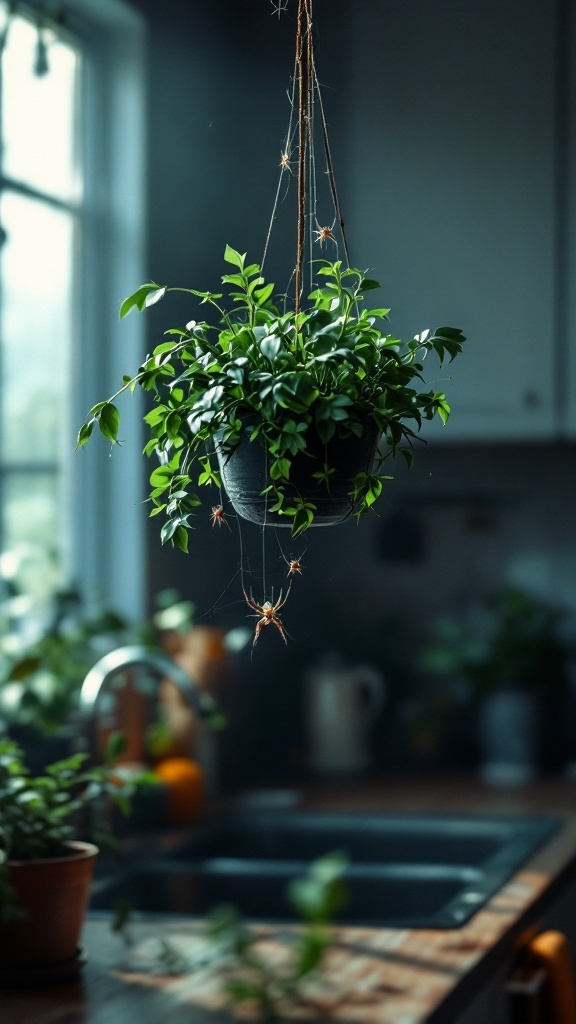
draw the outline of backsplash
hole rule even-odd
[[[576,537],[573,524],[576,504],[576,444],[541,445],[431,446],[418,449],[412,470],[398,460],[378,512],[336,528],[314,529],[292,543],[287,531],[277,531],[284,553],[302,557],[305,570],[296,580],[281,617],[291,639],[285,648],[277,631],[264,631],[253,651],[248,648],[237,658],[237,681],[227,697],[231,728],[220,738],[224,780],[263,783],[307,771],[304,687],[307,673],[328,651],[340,654],[348,665],[371,663],[384,673],[389,685],[389,700],[373,733],[373,767],[389,770],[407,763],[428,766],[435,760],[428,741],[406,735],[406,722],[426,693],[426,717],[445,714],[442,698],[431,701],[416,660],[438,615],[456,615],[505,584],[530,589],[537,597],[568,608],[574,615],[568,623],[572,643],[576,646]],[[232,536],[218,537],[199,515],[189,557],[159,549],[155,536],[150,542],[154,591],[177,582],[181,593],[196,602],[198,614],[208,611],[208,620],[230,626],[252,624],[235,579],[222,599],[218,598],[236,569],[238,552]],[[459,710],[439,758],[441,764],[474,764],[473,716],[465,706]],[[282,555],[269,544],[268,575],[277,593],[286,578]],[[258,528],[242,524],[246,555],[255,558],[262,539]]]

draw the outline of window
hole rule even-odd
[[[0,548],[4,554],[4,571],[20,575],[20,589],[49,592],[60,582],[64,568],[61,540],[67,525],[62,522],[66,438],[70,428],[67,399],[71,389],[70,371],[77,289],[74,254],[78,244],[82,185],[78,139],[78,105],[81,64],[79,49],[46,30],[41,37],[32,22],[17,15],[11,19],[2,64],[2,170],[0,200],[0,223],[2,231],[0,341]]]
[[[141,484],[133,449],[110,460],[106,451],[74,453],[75,432],[90,406],[121,378],[116,347],[121,348],[123,365],[142,349],[141,326],[135,322],[118,336],[118,301],[143,279],[143,70],[141,18],[119,0],[70,0],[66,31],[46,27],[41,34],[22,4],[11,20],[1,66],[1,130],[3,147],[0,180],[0,514],[0,545],[2,573],[17,574],[18,589],[40,599],[71,581],[135,617],[142,611],[143,520],[136,508]],[[124,505],[127,514],[119,519],[114,509]]]

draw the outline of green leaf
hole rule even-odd
[[[120,308],[120,319],[123,319],[134,307],[141,311],[148,305],[150,305],[162,298],[167,288],[159,286],[156,282],[150,282],[143,285],[123,301]]]
[[[360,283],[359,287],[359,291],[363,292],[365,291],[377,289],[381,287],[380,282],[370,279],[364,278]]]
[[[166,413],[166,407],[162,405],[156,406],[144,416],[144,421],[150,426],[154,426],[160,424],[164,420]]]
[[[270,466],[269,474],[271,479],[275,480],[282,479],[288,479],[290,471],[290,461],[284,458],[275,460]]]
[[[390,308],[376,308],[368,311],[367,313],[367,317],[382,318],[386,319],[390,312]]]
[[[80,448],[87,442],[91,435],[93,430],[93,425],[94,421],[90,421],[82,425],[79,431],[77,436],[77,440],[76,449]]]
[[[125,734],[120,730],[116,730],[111,733],[107,742],[105,754],[105,762],[109,764],[113,763],[118,757],[126,751],[127,747],[127,742]]]
[[[169,484],[172,474],[168,466],[159,466],[151,474],[149,480],[152,487],[164,487]]]
[[[314,518],[314,509],[304,506],[298,508],[294,517],[291,536],[295,538],[311,526]]]
[[[437,412],[445,426],[450,414],[450,406],[444,398],[439,401]]]
[[[166,420],[165,428],[168,435],[172,440],[178,437],[179,432],[182,420],[180,416],[176,411],[172,411],[169,415]]]
[[[184,526],[179,525],[174,535],[173,540],[174,546],[183,552],[188,554],[188,532]]]
[[[288,886],[288,897],[290,902],[303,918],[314,923],[323,923],[343,906],[347,896],[341,881],[348,862],[346,855],[339,851],[334,851],[313,862],[307,875],[293,880]]]
[[[229,263],[236,266],[241,270],[243,270],[245,258],[246,254],[242,255],[235,250],[230,245],[226,244],[224,255],[224,260]]]
[[[223,283],[235,285],[239,287],[244,289],[246,285],[246,282],[243,276],[238,274],[231,274],[229,275],[223,275],[222,278]]]
[[[264,986],[238,978],[236,979],[229,979],[226,983],[226,989],[230,997],[234,1003],[240,1003],[249,1000],[254,1000],[258,1002],[266,1002],[266,990]]]
[[[170,341],[162,343],[154,348],[153,352],[154,356],[162,355],[173,350],[176,343]]]
[[[274,289],[274,283],[268,283],[265,287],[255,290],[252,297],[258,306],[264,306],[273,293]]]
[[[314,928],[310,928],[303,933],[296,950],[296,958],[294,975],[297,980],[301,979],[318,968],[328,945],[328,938],[325,929]]]
[[[179,526],[178,520],[169,520],[162,526],[161,533],[161,541],[163,545],[173,538]]]
[[[263,286],[265,283],[264,278],[258,277],[249,284],[247,291],[248,295],[252,297],[253,293],[258,286]]]
[[[120,416],[116,407],[110,403],[105,403],[100,412],[98,419],[100,431],[104,436],[113,442],[117,442],[117,436],[120,423]]]
[[[280,350],[281,344],[281,339],[273,335],[269,335],[262,340],[260,347],[263,355],[271,361],[275,360]]]
[[[93,406],[90,410],[89,416],[95,417],[99,414],[101,410],[107,403],[103,401]]]
[[[149,307],[155,304],[162,299],[166,292],[166,287],[162,287],[150,292],[146,296],[144,306]]]

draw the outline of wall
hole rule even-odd
[[[374,739],[376,763],[389,769],[408,756],[397,718],[402,699],[415,685],[414,657],[434,617],[443,610],[452,611],[506,581],[532,585],[541,594],[576,607],[573,514],[576,495],[576,448],[573,443],[525,445],[431,445],[419,451],[412,472],[398,465],[378,512],[356,525],[313,531],[295,544],[281,531],[267,538],[268,577],[278,590],[286,579],[282,555],[304,554],[305,573],[297,579],[282,618],[292,638],[285,650],[277,631],[265,630],[256,648],[238,655],[238,682],[227,700],[233,724],[222,744],[225,781],[261,781],[296,775],[305,767],[305,737],[302,710],[303,683],[307,668],[326,650],[336,649],[352,662],[370,660],[387,672],[392,698]],[[226,241],[258,258],[267,229],[288,109],[285,92],[292,66],[291,15],[278,20],[265,0],[165,4],[140,0],[136,6],[149,17],[149,273],[155,280],[209,288],[221,272],[221,255]],[[233,626],[252,622],[240,591],[237,535],[209,527],[207,507],[199,516],[189,556],[161,548],[153,519],[148,544],[150,595],[170,585],[194,600],[205,621]],[[355,153],[347,145],[347,129],[358,138],[358,109],[350,107],[348,29],[349,5],[342,0],[317,0],[319,58],[333,132],[333,148],[345,212],[348,199],[365,227],[381,194],[384,166],[354,168]],[[293,249],[280,238],[268,267],[273,279],[284,280]],[[446,755],[451,762],[473,763],[473,738],[465,729]],[[362,3],[362,18],[370,11],[373,49],[384,30],[385,4]],[[261,537],[248,525],[242,527],[244,554],[253,567],[261,560]],[[363,119],[377,139],[382,112],[366,88],[362,96]],[[514,140],[501,133],[507,165],[515,165],[519,178],[530,173]],[[476,188],[488,206],[495,182],[490,166],[478,173]],[[166,319],[166,306],[149,311],[150,343],[157,341]],[[478,263],[489,265],[491,239],[477,235]],[[173,303],[175,324],[192,316],[186,303]],[[426,257],[415,247],[411,256],[419,276],[425,275]],[[449,64],[450,46],[440,38],[433,52]],[[374,224],[367,240],[386,235],[387,222]],[[419,191],[424,179],[413,165],[410,184]],[[375,52],[361,71],[379,73]],[[449,256],[456,270],[462,255],[454,249]],[[362,159],[370,158],[370,143],[363,140]],[[509,271],[522,276],[523,268],[515,264]],[[517,57],[513,48],[507,56],[513,66]],[[397,240],[387,232],[391,252]]]

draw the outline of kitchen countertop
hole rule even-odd
[[[540,814],[562,817],[562,827],[463,928],[446,931],[352,928],[336,928],[321,982],[310,992],[311,1002],[293,1013],[299,1020],[316,1019],[328,1013],[333,1019],[391,1024],[439,1024],[447,1022],[480,990],[507,954],[538,929],[540,917],[576,866],[576,783],[558,778],[544,779],[519,789],[495,789],[470,778],[419,779],[311,784],[304,789],[301,807],[423,813]],[[82,943],[87,961],[78,978],[35,990],[5,990],[0,993],[0,1024],[159,1024],[162,1020],[174,1024],[204,1024],[229,1018],[220,993],[220,981],[216,969],[207,962],[201,920],[181,917],[142,918],[133,925],[135,944],[129,951],[111,930],[108,915],[92,915],[86,924]],[[194,958],[194,969],[181,977],[155,973],[153,952],[160,938],[168,938],[173,946]],[[271,956],[282,958],[288,927],[277,925],[259,929]]]

